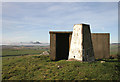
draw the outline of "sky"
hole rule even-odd
[[[55,30],[53,31],[72,31],[73,29],[74,24],[80,24],[82,23],[89,24],[92,33],[110,33],[110,43],[113,43],[118,42],[118,3],[116,2],[3,2],[2,5],[2,40],[3,44],[6,43],[22,42],[39,41],[45,43],[50,43],[50,40],[49,31]]]

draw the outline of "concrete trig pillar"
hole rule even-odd
[[[85,24],[76,24],[75,26],[74,24],[73,31],[70,47],[68,60],[69,58],[69,60],[72,59],[73,59],[81,61],[94,61],[95,60],[94,55],[93,47],[92,42],[90,28],[90,26]]]

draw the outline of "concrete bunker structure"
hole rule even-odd
[[[73,32],[71,31],[52,31],[48,32],[50,33],[50,59],[53,60],[59,60],[66,59],[67,61],[69,54],[71,41],[72,35]],[[105,58],[109,58],[110,52],[110,34],[108,33],[91,33],[91,38],[93,46],[94,56],[96,60],[96,58],[98,59]]]

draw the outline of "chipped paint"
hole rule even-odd
[[[68,59],[76,59],[82,61],[83,59],[82,55],[83,57],[83,52],[82,48],[83,50],[82,41],[83,43],[82,39],[83,41],[82,37],[83,39],[82,30],[82,24],[76,24],[78,25],[74,25],[73,30],[73,32],[70,46],[69,56]]]
[[[74,25],[73,30],[73,32],[70,46],[69,55],[68,59],[70,60],[71,59],[82,61],[94,61],[95,57],[94,59],[94,53],[92,44],[91,35],[90,29],[89,25],[81,24],[76,24],[78,25]]]

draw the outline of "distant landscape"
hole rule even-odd
[[[49,55],[42,55],[40,54],[46,51],[49,53],[50,53],[50,45],[42,45],[41,47],[41,44],[37,45],[3,45],[2,48],[2,79],[5,80],[120,80],[119,76],[120,72],[120,66],[118,63],[117,55],[118,45],[117,43],[114,43],[110,45],[110,55],[114,56],[113,57],[112,59],[107,59],[95,60],[97,61],[92,63],[90,62],[83,62],[83,63],[76,61],[68,61],[64,60],[56,61],[51,61],[49,57]],[[106,61],[103,63],[101,63],[101,61]]]
[[[116,56],[118,53],[118,48],[120,44],[119,42],[119,44],[117,43],[114,43],[110,44],[110,55],[114,57],[116,57]]]
[[[49,44],[48,46],[44,46],[43,44],[43,46],[37,45],[3,45],[2,48],[2,55],[3,57],[8,56],[19,56],[28,55],[39,54],[43,52],[44,51],[49,51]]]
[[[44,51],[49,51],[50,47],[50,45],[51,44],[47,43],[42,44],[44,43],[38,44],[37,43],[31,44],[24,44],[26,43],[22,44],[18,45],[20,44],[15,45],[17,44],[13,45],[14,44],[10,45],[2,45],[2,56],[13,56],[17,55],[15,56],[22,55],[28,55],[29,54],[30,55],[35,54],[39,54]],[[118,54],[118,43],[111,43],[110,46],[110,55],[114,56]]]

